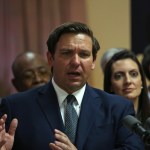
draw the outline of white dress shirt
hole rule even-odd
[[[52,83],[54,87],[57,97],[60,109],[60,110],[62,117],[63,123],[65,123],[64,119],[65,117],[65,112],[66,102],[67,104],[66,98],[68,95],[68,93],[59,87],[54,80],[54,78],[52,78]],[[84,94],[86,86],[86,83],[81,89],[71,94],[74,95],[77,101],[73,103],[73,105],[76,111],[78,116],[79,116],[81,107],[81,105]]]

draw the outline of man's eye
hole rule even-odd
[[[49,70],[44,67],[39,69],[38,68],[38,73],[41,74],[48,74],[49,72]]]
[[[64,51],[60,54],[64,55],[68,56],[66,55],[71,55],[71,51]]]
[[[33,73],[25,73],[27,74],[23,74],[23,79],[31,79],[35,76],[34,75]]]
[[[82,52],[81,54],[80,52],[80,57],[85,58],[89,57],[90,55],[90,53],[86,52]]]

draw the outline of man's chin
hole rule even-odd
[[[75,91],[79,89],[85,85],[78,82],[74,83],[72,83],[67,86],[71,89],[74,89]]]

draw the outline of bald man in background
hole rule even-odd
[[[34,52],[28,51],[27,51],[18,55],[15,59],[12,65],[12,69],[13,75],[12,83],[18,92],[22,92],[30,89],[34,87],[37,87],[45,84],[50,80],[51,76],[51,70],[49,66],[48,65],[47,61],[39,54]]]

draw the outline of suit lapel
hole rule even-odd
[[[81,110],[79,119],[77,132],[76,139],[76,145],[78,148],[79,149],[83,149],[84,144],[91,128],[93,123],[94,123],[96,116],[97,115],[95,115],[101,104],[101,102],[98,95],[87,85],[87,86],[83,99],[81,107]]]
[[[64,127],[61,115],[59,106],[57,97],[55,91],[51,82],[50,82],[44,90],[39,91],[39,97],[37,101],[38,101],[40,108],[41,106],[41,111],[43,111],[43,113],[46,119],[50,125],[52,129],[52,130],[57,129],[62,130],[60,131],[64,131]]]
[[[97,111],[101,108],[100,107],[101,103],[99,95],[91,88],[87,85],[86,89],[82,102],[81,106],[81,110],[79,119],[78,123],[76,139],[76,144],[75,144],[78,148],[79,149],[83,149],[84,144],[89,134],[89,132],[96,118]],[[38,101],[40,108],[41,106],[41,111],[43,111],[43,113],[50,126],[53,129],[51,130],[58,129],[64,132],[64,127],[62,119],[58,102],[57,97],[55,91],[51,82],[50,82],[44,90],[39,91],[39,97],[37,101]]]

